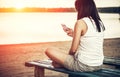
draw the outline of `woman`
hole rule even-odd
[[[71,47],[69,51],[69,54],[67,54],[60,52],[61,50],[54,48],[49,48],[46,50],[46,54],[49,58],[53,60],[53,65],[55,66],[59,64],[60,65],[70,70],[75,71],[81,71],[79,72],[88,71],[93,71],[101,69],[101,65],[103,64],[104,55],[103,54],[103,32],[105,29],[105,28],[98,14],[98,12],[95,5],[94,0],[76,0],[75,3],[75,7],[78,13],[77,18],[77,20],[74,27],[74,31],[72,31],[72,29],[66,27],[63,28],[66,33],[73,38]]]

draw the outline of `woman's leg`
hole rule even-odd
[[[55,48],[47,48],[45,52],[48,57],[55,62],[61,65],[64,65],[64,63],[68,55],[68,54],[61,52],[59,49]]]

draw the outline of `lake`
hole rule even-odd
[[[38,13],[0,13],[0,44],[11,44],[28,43],[44,42],[53,41],[62,41],[71,40],[71,38],[66,35],[62,29],[61,24],[65,24],[69,27],[73,28],[76,21],[76,16],[77,16],[76,12],[72,12],[68,13],[68,12],[63,13],[57,12],[58,13],[53,12],[49,13],[51,12],[40,13],[36,12]],[[120,25],[119,14],[112,14],[104,13],[100,13],[100,15],[105,25],[106,29],[105,34],[105,38],[119,38],[120,36]]]

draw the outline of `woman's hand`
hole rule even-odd
[[[66,24],[61,24],[63,28],[64,32],[66,32],[68,36],[73,37],[73,30],[65,25]]]
[[[77,51],[69,51],[69,55],[74,55],[76,52]]]

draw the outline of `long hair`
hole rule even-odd
[[[92,18],[95,22],[96,26],[98,32],[99,32],[103,31],[100,29],[102,28],[104,32],[105,28],[102,22],[102,20],[101,20],[96,7],[94,0],[76,0],[75,3],[75,7],[78,13],[77,20],[78,18],[78,20],[82,18],[87,17],[91,18],[92,16]]]

